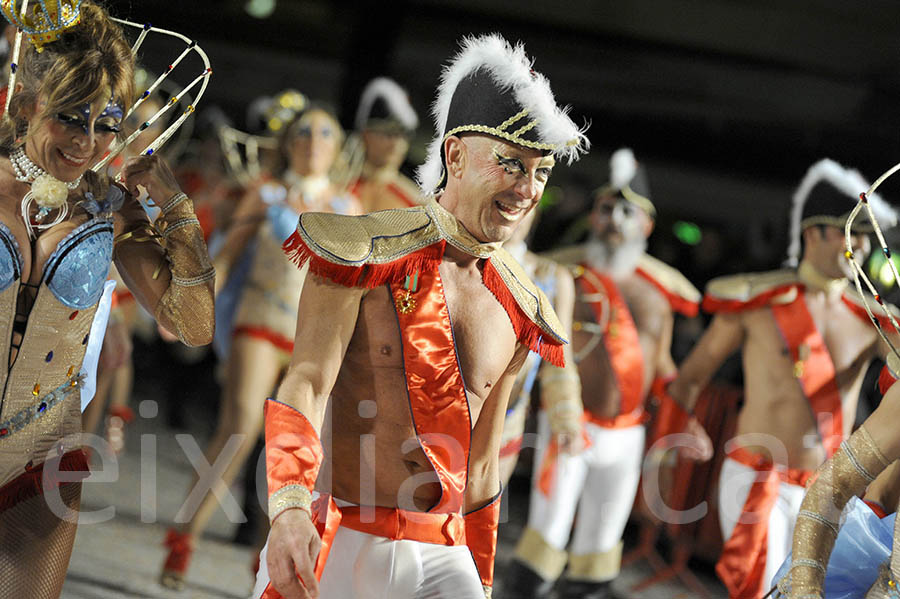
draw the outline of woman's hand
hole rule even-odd
[[[147,191],[150,198],[158,205],[162,206],[176,194],[180,192],[180,187],[173,173],[165,161],[157,155],[141,155],[127,160],[121,171],[122,182],[134,198],[140,195],[139,185]]]

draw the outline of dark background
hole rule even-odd
[[[786,216],[792,190],[812,162],[826,156],[857,168],[871,181],[900,158],[900,3],[895,0],[838,1],[716,0],[523,1],[479,0],[338,3],[321,0],[277,0],[272,16],[258,20],[247,13],[248,0],[120,0],[106,2],[113,15],[176,30],[196,39],[209,54],[215,71],[200,110],[217,104],[242,128],[247,106],[254,98],[292,87],[335,106],[346,126],[351,123],[360,88],[373,76],[388,74],[406,86],[423,122],[410,154],[410,166],[420,163],[432,129],[427,114],[442,63],[454,53],[460,36],[495,31],[524,42],[538,69],[550,78],[559,101],[573,105],[573,117],[591,121],[592,154],[571,169],[557,169],[553,182],[564,197],[557,215],[548,215],[536,241],[539,248],[551,245],[587,201],[588,191],[606,181],[608,155],[618,146],[629,145],[647,167],[660,217],[650,250],[678,264],[700,287],[713,274],[777,266],[783,257],[786,240]],[[699,223],[705,235],[698,246],[683,245],[671,232],[677,219]],[[148,42],[142,56],[146,62],[171,60]],[[900,182],[882,188],[900,199]]]

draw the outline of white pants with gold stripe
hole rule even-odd
[[[551,437],[547,416],[543,412],[538,415],[538,442],[536,448],[527,535],[537,533],[550,550],[563,551],[571,538],[568,560],[571,577],[600,581],[614,578],[618,573],[621,537],[631,511],[639,481],[644,450],[645,428],[641,425],[612,430],[588,422],[585,429],[592,443],[591,447],[576,456],[560,455],[549,496],[545,496],[537,486],[544,455]],[[553,570],[561,570],[561,565],[547,569],[538,564],[531,564],[537,572],[547,577],[553,577]],[[517,550],[517,557],[527,562],[528,551]]]

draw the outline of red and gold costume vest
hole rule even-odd
[[[554,257],[572,265],[580,301],[590,306],[594,316],[593,322],[574,322],[574,329],[592,333],[594,337],[588,347],[603,343],[621,396],[619,416],[607,419],[599,418],[586,410],[585,415],[588,420],[608,428],[631,427],[644,419],[644,402],[650,390],[644,388],[645,361],[641,349],[637,328],[626,302],[612,278],[589,265],[583,247],[555,252]],[[634,273],[651,284],[666,300],[674,311],[689,317],[695,316],[699,311],[700,292],[676,269],[644,253],[639,261]]]

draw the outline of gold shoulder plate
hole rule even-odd
[[[706,292],[707,296],[720,300],[745,302],[749,302],[762,294],[782,286],[800,282],[795,271],[791,269],[780,270],[757,273],[744,273],[717,278],[710,281],[707,285]]]
[[[639,260],[638,267],[669,292],[692,303],[699,303],[702,297],[700,291],[679,271],[673,267],[645,253]]]
[[[345,266],[359,266],[363,264],[382,264],[391,262],[440,240],[440,233],[422,206],[413,208],[384,210],[360,216],[352,216],[312,212],[302,213],[298,222],[297,233],[314,254],[326,261]]]
[[[558,318],[551,303],[544,293],[534,284],[516,260],[504,248],[497,248],[490,259],[519,306],[523,311],[545,334],[561,343],[567,343],[567,333]]]

